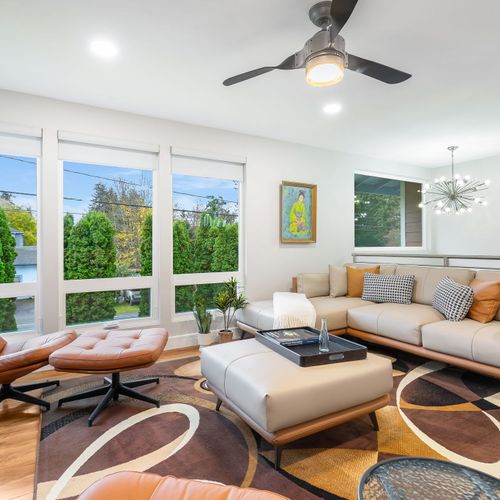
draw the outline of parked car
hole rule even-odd
[[[125,290],[124,293],[125,302],[129,303],[131,305],[137,304],[139,303],[141,298],[141,294],[140,290]]]

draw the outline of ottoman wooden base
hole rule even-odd
[[[371,401],[303,423],[273,432],[268,432],[259,425],[217,390],[209,385],[210,389],[217,395],[218,399],[216,406],[218,412],[222,403],[236,414],[256,433],[274,447],[275,453],[275,469],[279,469],[280,465],[282,446],[305,437],[309,436],[352,420],[365,415],[369,415],[375,430],[379,430],[378,424],[375,411],[387,405],[390,399],[388,394]]]

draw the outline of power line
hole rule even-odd
[[[210,199],[216,199],[218,198],[213,196],[207,195],[198,195],[190,193],[187,193],[176,191],[174,189],[173,193],[176,194],[193,197],[199,198]],[[223,199],[221,196],[219,199],[227,203],[232,203],[237,205],[240,204],[236,201]]]
[[[124,184],[131,185],[151,190],[152,188],[149,186],[131,182],[125,180],[120,178],[111,178],[103,176],[81,172],[65,168],[64,167],[64,172],[66,172],[80,175],[109,181],[122,183]]]
[[[117,182],[133,186],[144,188],[149,190],[153,187],[145,185],[132,182],[119,178],[111,178],[104,176],[100,176],[95,174],[91,174],[74,170],[67,168],[63,168],[64,172],[66,172],[84,176],[113,182]],[[199,195],[177,191],[174,190],[173,193],[180,195],[206,199],[214,199],[214,197],[209,195]],[[0,155],[1,157],[35,165],[35,162],[16,157],[11,156],[7,155]],[[224,202],[233,204],[237,205],[240,204],[236,201],[219,198]],[[33,196],[37,195],[22,193],[15,193],[18,194],[23,194]],[[73,199],[76,201],[84,201],[79,199]],[[72,199],[70,198],[64,198],[67,199]]]
[[[17,161],[30,164],[32,165],[36,165],[36,161],[28,160],[21,158],[13,156],[5,155],[0,155],[0,157]]]
[[[185,213],[185,212],[189,213],[200,214],[204,214],[208,213],[205,211],[191,210],[183,209],[179,209],[173,208],[174,213],[175,212],[180,212]],[[214,215],[222,217],[231,217],[235,218],[238,217],[238,214],[217,213],[216,213]]]

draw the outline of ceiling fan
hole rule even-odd
[[[350,54],[346,52],[344,39],[339,33],[350,18],[358,0],[334,0],[332,1],[322,1],[314,5],[309,12],[309,19],[316,25],[322,29],[307,41],[302,49],[287,58],[277,66],[266,66],[231,77],[222,82],[226,86],[230,86],[275,70],[285,70],[306,69],[306,80],[310,85],[320,87],[336,84],[343,79],[345,68],[368,76],[389,84],[400,83],[410,78],[409,74],[375,62]]]

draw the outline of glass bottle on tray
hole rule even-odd
[[[321,326],[319,338],[319,350],[321,353],[325,353],[330,351],[329,344],[329,337],[327,325],[327,320],[325,319],[321,319]]]

